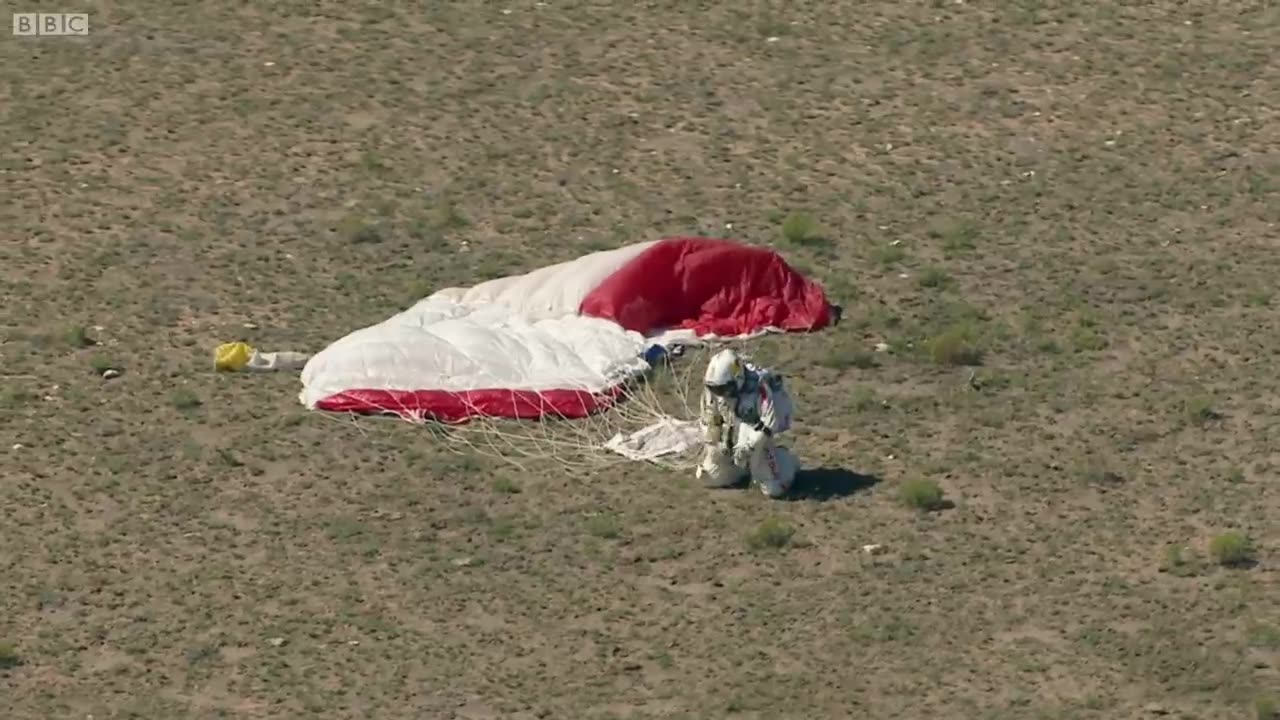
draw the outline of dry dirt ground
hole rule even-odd
[[[89,37],[2,38],[0,56],[3,335],[0,425],[0,694],[8,718],[1007,718],[1273,718],[1280,685],[1280,492],[1276,480],[1280,153],[1280,15],[1271,3],[905,2],[592,2],[310,3],[92,3]],[[449,453],[426,431],[393,421],[355,427],[300,407],[297,376],[214,374],[212,348],[228,339],[309,352],[444,285],[464,284],[627,242],[695,232],[773,245],[821,280],[848,311],[837,329],[762,342],[757,352],[789,375],[803,415],[792,443],[813,473],[792,502],[771,502],[754,490],[704,491],[691,478],[637,465],[584,474]],[[1225,531],[1248,536],[1253,562],[1218,564],[1209,541]],[[903,490],[932,479],[951,504],[928,512],[903,504]]]

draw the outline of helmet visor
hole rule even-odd
[[[714,384],[706,384],[707,390],[712,394],[718,397],[727,397],[733,394],[736,389],[736,384],[731,381],[726,383]]]

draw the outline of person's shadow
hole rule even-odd
[[[796,475],[794,483],[786,497],[793,500],[802,500],[825,501],[848,496],[862,490],[869,489],[882,481],[878,476],[857,473],[843,468],[821,467],[809,469],[801,469]]]

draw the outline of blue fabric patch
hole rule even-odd
[[[667,350],[664,346],[655,344],[646,349],[643,355],[644,360],[651,366],[655,365],[663,358],[667,355]]]

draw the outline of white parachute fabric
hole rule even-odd
[[[649,241],[591,253],[566,261],[546,266],[518,275],[493,279],[465,288],[448,288],[437,291],[430,298],[455,301],[460,307],[475,308],[496,305],[511,309],[527,320],[555,319],[575,314],[585,298],[609,276],[632,261],[659,241]]]
[[[443,393],[491,392],[481,399],[459,394],[457,403],[491,404],[503,402],[491,393],[566,391],[604,393],[649,367],[642,357],[651,342],[611,321],[577,314],[580,302],[607,277],[653,245],[651,241],[587,255],[519,275],[486,281],[469,288],[444,288],[380,323],[347,334],[313,357],[303,369],[300,400],[308,409],[353,387],[368,391],[388,391],[385,411],[404,415],[405,394],[424,387]]]
[[[704,430],[697,421],[672,417],[665,417],[640,429],[628,433],[618,432],[605,443],[604,447],[626,458],[641,461],[653,461],[663,458],[684,455],[700,448],[704,434]]]
[[[504,306],[475,307],[432,296],[382,323],[356,331],[332,344],[305,365],[301,401],[309,407],[350,387],[406,391],[421,387],[457,392],[497,389],[536,391],[566,388],[599,393],[648,368],[642,356],[648,344],[644,337],[605,320],[575,315],[531,321]]]

